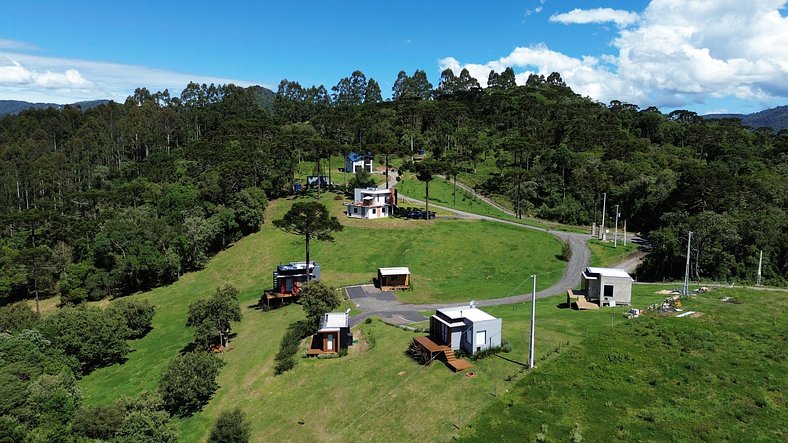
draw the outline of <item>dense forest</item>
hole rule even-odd
[[[213,254],[260,227],[268,200],[290,195],[300,162],[309,161],[331,174],[327,159],[353,151],[375,153],[381,163],[401,161],[425,181],[440,173],[450,179],[473,177],[475,187],[518,213],[586,227],[601,220],[602,195],[649,241],[650,252],[638,272],[639,279],[671,279],[683,275],[687,232],[693,231],[692,272],[695,279],[752,282],[760,250],[764,256],[764,284],[785,285],[787,268],[786,201],[788,194],[788,132],[745,128],[737,119],[706,120],[687,110],[662,114],[659,110],[615,101],[607,105],[574,94],[557,74],[530,77],[525,85],[516,85],[512,69],[490,73],[486,89],[465,70],[458,75],[447,69],[434,87],[423,71],[398,74],[390,99],[384,100],[380,85],[357,70],[329,89],[283,80],[273,100],[259,88],[190,84],[177,96],[139,88],[122,104],[111,102],[86,110],[75,108],[32,110],[0,118],[0,373],[4,394],[0,403],[0,441],[73,441],[75,437],[119,441],[175,441],[170,415],[186,415],[209,399],[221,363],[206,353],[180,355],[172,363],[157,395],[123,398],[110,405],[81,409],[76,378],[97,368],[121,361],[130,350],[126,340],[142,336],[150,327],[154,306],[126,299],[115,300],[105,309],[85,305],[84,301],[118,297],[174,281],[184,272],[200,269]],[[241,317],[235,289],[219,288],[216,295],[189,306],[189,324],[197,327],[195,341],[204,349]],[[201,367],[202,392],[192,403],[180,401],[181,374],[194,372]],[[64,307],[44,319],[28,306],[13,301],[58,296]]]
[[[408,158],[415,151],[426,151],[436,172],[452,177],[479,172],[478,189],[508,204],[518,213],[584,226],[601,219],[601,195],[606,192],[608,204],[619,204],[630,231],[639,230],[651,240],[652,249],[638,276],[642,279],[674,278],[683,274],[687,231],[693,231],[693,277],[725,281],[753,280],[760,249],[764,251],[764,283],[786,283],[786,205],[788,166],[788,133],[743,127],[737,120],[705,120],[686,110],[662,114],[658,110],[615,101],[607,105],[574,94],[556,72],[547,77],[532,75],[524,86],[516,86],[512,69],[500,73],[491,72],[486,89],[465,70],[458,75],[447,69],[434,88],[423,71],[398,74],[391,99],[384,100],[378,83],[357,70],[329,89],[282,80],[272,104],[263,102],[258,88],[189,84],[178,96],[138,89],[122,104],[112,102],[84,111],[76,108],[32,110],[0,119],[0,204],[3,225],[0,234],[0,300],[60,295],[64,304],[120,296],[171,282],[184,272],[199,269],[212,254],[259,227],[267,200],[289,194],[297,164],[303,160],[319,161],[354,150],[370,151],[382,158]]]

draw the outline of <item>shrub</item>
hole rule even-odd
[[[558,257],[558,259],[563,260],[561,261],[569,262],[572,256],[572,249],[571,244],[567,241],[563,241],[562,245],[562,249],[561,253]]]
[[[150,442],[161,443],[175,443],[177,439],[177,432],[170,420],[170,416],[163,408],[162,399],[153,394],[146,392],[135,398],[122,397],[115,402],[119,405],[125,413],[125,417],[117,435],[117,441],[125,443],[146,443]]]
[[[117,316],[120,320],[124,322],[130,332],[127,338],[140,338],[146,334],[151,328],[152,320],[155,313],[155,309],[152,303],[148,300],[136,299],[121,299],[113,302],[108,308],[108,312]]]
[[[295,365],[295,361],[292,356],[280,358],[282,359],[277,358],[277,362],[275,366],[275,374],[280,375],[285,372],[292,369]]]
[[[212,354],[205,352],[192,352],[175,358],[161,377],[159,388],[165,410],[176,416],[185,417],[189,416],[201,409],[209,400],[218,387],[216,380],[219,370],[224,364],[219,358]]]
[[[26,303],[19,302],[5,306],[0,307],[0,332],[15,333],[25,329],[30,329],[38,322],[39,318],[38,314]]]
[[[125,417],[125,411],[120,403],[116,402],[110,405],[98,405],[90,407],[85,407],[77,411],[77,413],[72,423],[72,430],[78,436],[95,439],[104,440],[109,440],[115,437],[121,428]]]
[[[220,414],[214,427],[208,439],[208,443],[245,443],[249,441],[250,435],[250,426],[244,419],[244,415],[240,408],[236,408],[229,411],[224,411]]]
[[[287,330],[281,341],[280,348],[275,358],[276,362],[275,371],[277,376],[291,369],[295,366],[295,361],[293,357],[298,351],[301,340],[315,333],[317,329],[317,325],[312,320],[300,320],[289,325]]]
[[[109,365],[121,361],[130,350],[129,346],[124,339],[128,336],[126,325],[116,317],[99,308],[82,305],[78,307],[65,307],[46,319],[40,324],[40,328],[45,337],[50,340],[53,346],[60,349],[68,356],[73,356],[79,361],[82,371],[86,373],[96,368]]]
[[[487,348],[473,354],[470,358],[475,361],[484,358],[494,355],[498,353],[503,352],[507,353],[511,351],[511,344],[506,341],[507,340],[502,340],[501,346]]]

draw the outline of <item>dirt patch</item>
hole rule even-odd
[[[352,346],[355,352],[366,352],[369,348],[369,344],[362,330],[360,329],[355,329],[353,333],[353,337],[356,342]]]

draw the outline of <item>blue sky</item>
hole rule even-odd
[[[532,72],[548,74],[557,70],[574,91],[605,103],[615,99],[668,111],[680,108],[700,112],[751,112],[788,103],[788,21],[785,0],[691,0],[573,1],[539,0],[476,2],[390,2],[370,1],[350,4],[324,1],[235,2],[183,1],[54,1],[30,0],[3,2],[0,8],[0,98],[62,103],[101,98],[123,101],[138,86],[179,94],[188,81],[263,85],[274,90],[281,79],[297,80],[303,85],[325,85],[328,89],[357,68],[380,83],[386,98],[399,71],[425,70],[435,85],[443,68],[467,69],[484,84],[489,71],[513,67],[521,83]]]

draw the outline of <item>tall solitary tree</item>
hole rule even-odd
[[[296,202],[291,208],[282,218],[273,221],[274,226],[288,233],[304,236],[305,241],[306,261],[307,268],[310,263],[310,241],[314,238],[318,240],[333,241],[332,233],[336,231],[341,231],[343,227],[335,216],[330,216],[328,209],[322,204],[318,202]],[[311,275],[308,271],[308,279],[311,279]]]
[[[435,174],[441,173],[441,166],[437,161],[430,159],[419,162],[408,162],[403,165],[402,169],[411,171],[415,173],[418,180],[425,183],[425,206],[426,218],[429,219],[429,183],[433,179]]]

